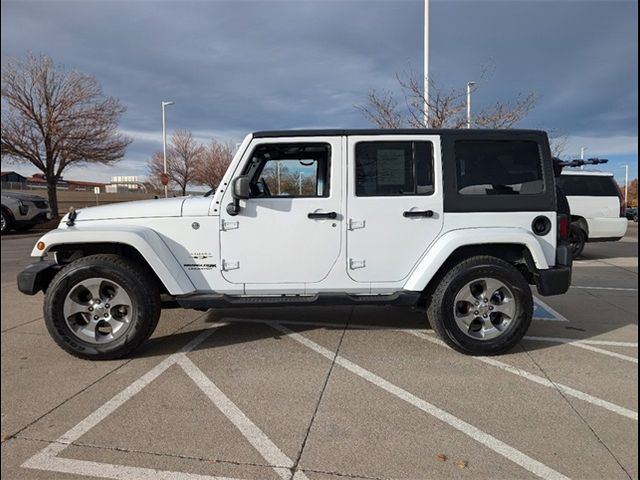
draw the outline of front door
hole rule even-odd
[[[437,237],[443,225],[442,179],[440,141],[439,136],[383,136],[352,136],[348,140],[347,253],[347,268],[349,276],[357,282],[397,282],[406,278],[419,259]]]
[[[300,292],[305,284],[319,282],[327,276],[337,261],[341,250],[341,224],[343,219],[341,189],[342,141],[340,137],[307,137],[289,140],[262,138],[254,139],[236,174],[250,176],[251,198],[240,201],[240,213],[234,216],[228,214],[224,208],[232,201],[230,189],[223,195],[220,233],[222,274],[227,281],[236,284],[246,284],[246,293],[269,291],[263,286],[278,284],[277,291]]]

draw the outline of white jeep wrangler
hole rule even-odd
[[[430,324],[451,347],[466,354],[493,355],[512,348],[529,328],[533,309],[531,283],[541,295],[563,294],[570,286],[572,254],[566,240],[570,222],[566,200],[556,192],[554,166],[545,132],[525,130],[296,130],[258,132],[246,136],[216,192],[212,196],[175,198],[96,207],[69,212],[58,228],[41,237],[31,254],[42,259],[26,268],[18,277],[19,290],[29,295],[45,290],[44,315],[50,335],[65,350],[84,359],[109,359],[129,354],[153,333],[163,307],[204,309],[235,306],[387,304],[424,307]]]

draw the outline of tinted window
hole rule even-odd
[[[356,196],[385,196],[408,195],[430,195],[434,193],[433,172],[433,150],[431,142],[417,142],[406,141],[402,142],[361,142],[356,145],[355,163],[356,173]]]
[[[565,195],[570,196],[619,196],[619,193],[612,177],[606,176],[582,175],[562,175],[557,179],[557,183]]]
[[[460,194],[467,195],[516,195],[539,194],[544,192],[544,184],[542,170],[542,160],[537,142],[530,141],[459,140],[455,142],[455,153],[457,169],[457,188]]]
[[[252,197],[318,197],[329,196],[329,179],[330,147],[326,144],[288,144],[267,144],[256,147],[249,163],[243,173],[251,177],[251,183]]]

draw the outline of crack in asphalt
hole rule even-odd
[[[630,480],[634,477],[629,473],[622,463],[605,442],[598,434],[586,418],[576,408],[567,396],[557,387],[555,382],[550,377],[541,365],[536,361],[528,350],[520,342],[520,345],[523,351],[544,376],[548,380],[552,383],[553,387],[561,396],[571,409],[586,426],[590,430],[594,437],[610,455]]]
[[[336,360],[338,356],[344,337],[356,307],[352,307],[344,326],[330,366],[325,379],[313,413],[310,422],[308,426],[298,454],[293,466],[291,467],[292,479],[297,471],[305,471],[298,468],[301,458],[303,454],[312,428],[322,400],[329,382],[332,373],[336,364]]]

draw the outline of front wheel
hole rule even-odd
[[[6,212],[4,208],[2,208],[1,212],[1,216],[0,233],[3,235],[9,232],[11,228],[11,224],[12,224],[10,215]]]
[[[96,360],[115,359],[129,354],[151,335],[157,324],[160,313],[160,298],[156,283],[141,266],[117,255],[100,254],[82,258],[68,265],[56,275],[47,289],[44,306],[44,317],[47,328],[54,341],[66,351],[80,358]]]
[[[454,266],[442,279],[432,295],[428,308],[428,320],[438,335],[450,346],[461,353],[473,355],[493,355],[505,352],[513,347],[521,340],[531,323],[533,310],[533,300],[530,287],[521,272],[507,262],[492,256],[477,256],[465,260]]]

